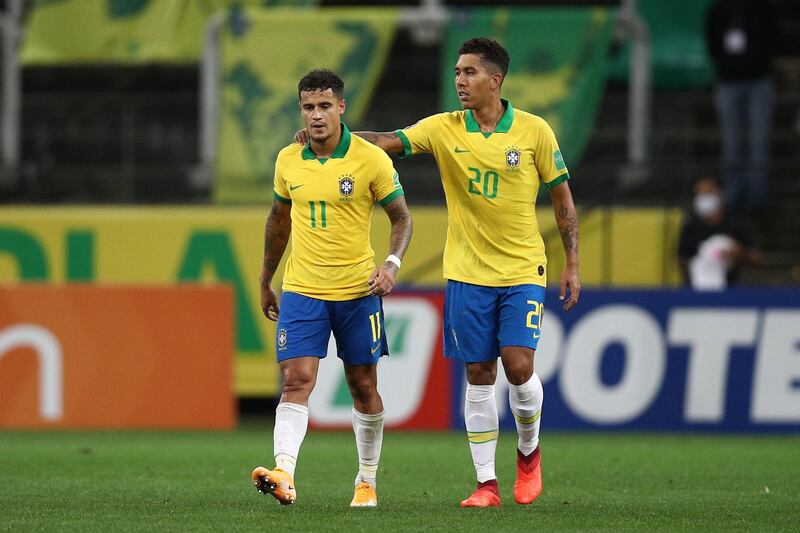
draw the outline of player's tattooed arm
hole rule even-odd
[[[580,284],[578,272],[579,260],[578,244],[579,236],[578,218],[572,195],[567,180],[550,190],[555,216],[565,253],[566,263],[565,267],[561,274],[560,285],[560,298],[563,302],[563,308],[568,311],[577,303],[580,291]],[[569,298],[565,297],[569,291]]]
[[[272,279],[278,267],[287,246],[291,230],[291,206],[275,200],[265,225],[264,243],[264,254],[261,274],[259,279],[261,292],[261,307],[265,316],[271,320],[277,320],[279,309],[276,296],[271,286]]]
[[[384,150],[387,154],[401,154],[404,150],[402,141],[396,132],[382,132],[358,131],[353,133]],[[306,129],[300,129],[295,133],[294,142],[301,144],[307,144],[309,141]]]
[[[406,251],[411,239],[413,228],[412,218],[408,209],[404,196],[400,196],[385,206],[384,209],[391,223],[391,228],[389,254],[394,255],[402,259]]]
[[[403,153],[403,144],[401,139],[396,132],[382,132],[358,131],[353,133],[384,150],[387,154],[399,154]]]
[[[402,259],[407,249],[411,238],[413,225],[411,216],[403,196],[400,196],[386,205],[384,209],[391,223],[389,254]],[[381,296],[389,294],[393,288],[398,267],[394,262],[386,261],[375,269],[368,281],[371,293]]]

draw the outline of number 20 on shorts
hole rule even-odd
[[[533,329],[533,338],[539,338],[540,334],[540,328],[541,320],[544,308],[543,304],[534,300],[527,300],[527,304],[532,305],[533,309],[527,313],[526,327]]]

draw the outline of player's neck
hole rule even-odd
[[[499,96],[485,105],[478,108],[473,109],[473,115],[483,133],[493,132],[505,112],[505,109]]]
[[[330,158],[340,142],[342,133],[341,124],[336,132],[336,133],[321,143],[320,143],[310,138],[310,147],[316,157],[320,159]]]

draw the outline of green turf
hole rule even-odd
[[[677,435],[622,435],[546,434],[543,442],[544,494],[533,506],[517,506],[513,500],[515,434],[502,434],[498,449],[498,471],[504,505],[499,509],[460,509],[457,504],[474,487],[473,471],[465,438],[457,433],[387,432],[379,475],[379,509],[349,509],[356,459],[352,433],[310,432],[303,446],[297,475],[298,503],[282,508],[272,498],[259,495],[250,484],[250,471],[257,465],[271,462],[271,426],[226,433],[154,433],[132,432],[82,433],[0,433],[0,530],[147,531],[223,530],[300,531],[418,531],[645,530],[796,530],[800,496],[800,437],[748,437]]]

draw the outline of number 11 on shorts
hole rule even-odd
[[[533,329],[533,338],[535,339],[540,337],[540,326],[543,309],[543,304],[534,300],[527,300],[527,304],[532,305],[534,310],[529,311],[527,315],[526,327]]]
[[[381,337],[381,333],[380,312],[376,312],[375,314],[369,316],[371,327],[372,332],[373,342],[377,342]]]

